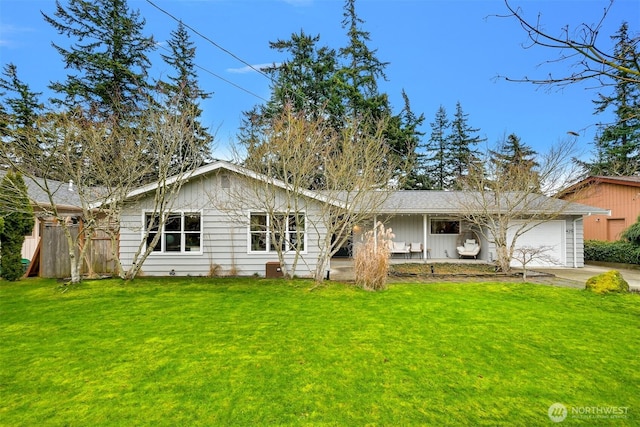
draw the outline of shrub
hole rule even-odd
[[[0,217],[4,218],[4,226],[0,233],[0,256],[1,275],[5,280],[14,281],[20,278],[24,274],[21,251],[25,235],[31,233],[34,224],[33,211],[28,199],[26,186],[21,175],[8,171],[0,183]]]
[[[599,294],[603,294],[615,292],[629,292],[629,287],[628,282],[624,279],[619,271],[615,270],[611,270],[588,279],[585,285],[585,289]]]
[[[595,240],[586,240],[584,244],[584,255],[585,261],[595,261],[634,264],[640,264],[640,247],[632,243],[625,241],[608,242]]]
[[[368,231],[364,236],[363,244],[359,246],[355,252],[354,261],[355,276],[356,284],[364,289],[373,291],[385,289],[389,270],[389,258],[390,254],[388,242],[393,238],[392,229],[385,230],[384,224],[379,222],[374,230]]]
[[[634,244],[635,245],[640,245],[640,215],[637,219],[637,221],[622,232],[621,237],[622,239]]]

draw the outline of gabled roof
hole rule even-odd
[[[626,186],[633,187],[640,187],[640,176],[590,176],[572,185],[559,193],[559,198],[575,192],[589,186],[604,183]]]
[[[450,215],[462,213],[461,204],[464,204],[465,198],[471,203],[478,198],[479,193],[456,191],[401,190],[397,191],[390,191],[385,201],[378,209],[378,213],[409,214],[435,214]],[[561,212],[567,215],[610,215],[609,210],[566,201],[545,196],[531,194],[535,198],[539,198],[540,210],[535,209],[536,203],[528,203],[528,209],[532,214],[550,212]],[[224,170],[244,176],[285,189],[287,188],[287,184],[279,180],[272,179],[264,175],[226,161],[218,160],[187,173],[182,179],[187,180],[207,175],[217,171]],[[324,203],[330,203],[336,206],[345,206],[348,202],[346,196],[340,201],[334,199],[329,196],[340,198],[340,195],[329,192],[306,190],[302,190],[300,194]],[[129,193],[128,198],[139,196],[155,190],[159,184],[153,183],[141,187]],[[173,177],[167,180],[167,184],[173,184],[179,177]],[[508,193],[502,197],[509,197]]]
[[[280,180],[274,179],[260,173],[255,172],[241,166],[222,160],[221,159],[193,170],[180,177],[176,176],[167,179],[166,184],[169,185],[175,183],[179,178],[187,181],[199,177],[206,176],[216,171],[224,170],[254,179],[261,182],[270,184],[283,189],[287,189],[288,185]],[[301,190],[299,193],[309,198],[317,200],[321,202],[333,204],[337,206],[343,206],[343,204],[329,198],[321,193],[310,190]],[[159,183],[152,183],[141,187],[130,192],[126,198],[131,198],[145,194],[158,189]]]

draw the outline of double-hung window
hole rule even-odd
[[[201,214],[198,212],[171,212],[164,215],[164,223],[161,227],[159,214],[145,213],[145,230],[148,230],[146,241],[147,245],[151,245],[155,237],[160,234],[158,241],[153,249],[154,252],[171,253],[200,252],[202,249],[202,227]]]
[[[250,213],[249,236],[249,247],[251,252],[275,252],[278,245],[284,251],[305,251],[305,237],[306,233],[305,224],[305,216],[303,213],[293,214],[275,214],[271,215],[264,213]]]

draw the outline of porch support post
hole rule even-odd
[[[427,234],[428,228],[428,223],[427,214],[423,214],[423,242],[424,242],[422,250],[422,255],[424,262],[426,262],[428,253],[427,250],[428,244],[427,240],[428,232]]]
[[[377,254],[377,244],[378,240],[377,235],[377,215],[374,215],[374,230],[373,228],[374,234],[374,250]]]

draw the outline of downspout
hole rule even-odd
[[[428,234],[428,223],[427,214],[423,214],[423,243],[424,241],[422,257],[425,263],[427,260],[427,255],[429,254],[428,249],[428,240],[427,242]]]
[[[577,261],[577,222],[582,220],[584,218],[580,217],[578,217],[573,220],[573,266],[574,268],[578,268]]]

